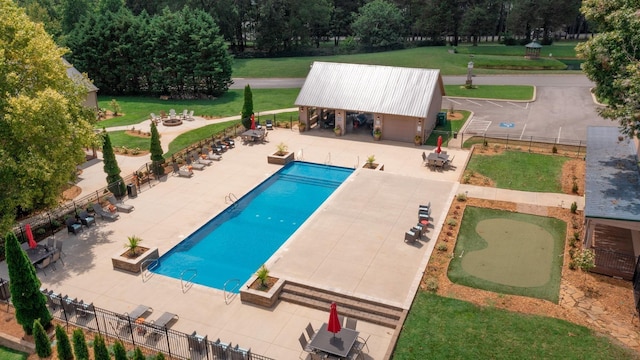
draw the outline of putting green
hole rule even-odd
[[[554,247],[553,235],[540,226],[520,221],[500,218],[481,220],[476,227],[476,231],[487,244],[485,248],[463,254],[461,265],[464,271],[473,276],[489,281],[509,286],[524,287],[535,287],[542,286],[549,282],[551,275]]]

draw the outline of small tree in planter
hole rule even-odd
[[[277,150],[275,154],[279,156],[283,156],[287,154],[288,150],[288,146],[284,143],[282,142],[278,144],[276,148]]]
[[[140,242],[142,242],[142,239],[134,235],[129,237],[128,236],[128,241],[129,242],[125,243],[125,248],[127,248],[129,255],[133,258],[134,258],[138,255],[137,251],[140,245]]]
[[[374,168],[375,156],[373,155],[371,155],[367,158],[366,163],[367,167],[370,168]]]
[[[263,264],[257,272],[256,275],[260,283],[261,288],[266,289],[268,286],[267,281],[269,273],[269,271],[264,264]]]

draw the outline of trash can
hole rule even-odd
[[[453,132],[453,138],[456,139],[457,139],[458,132],[457,134],[457,132]]]
[[[127,185],[127,193],[129,198],[133,198],[137,197],[137,189],[133,183],[131,183]]]
[[[437,124],[438,126],[442,126],[446,125],[447,112],[439,112],[437,115]]]

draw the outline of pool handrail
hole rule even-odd
[[[226,281],[223,286],[223,290],[224,294],[225,302],[227,305],[231,302],[229,301],[234,298],[238,294],[234,292],[241,286],[240,281],[240,280],[236,278],[233,278]],[[236,284],[231,290],[227,290],[227,286],[230,282]]]
[[[185,269],[181,272],[180,279],[182,292],[185,293],[190,289],[193,284],[192,280],[197,276],[197,269],[191,268],[187,268],[189,269]],[[190,277],[185,281],[184,277],[186,272],[193,272],[193,275]]]

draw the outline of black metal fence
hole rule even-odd
[[[143,318],[132,319],[128,314],[122,314],[103,309],[76,299],[72,299],[43,289],[43,292],[47,298],[47,304],[54,318],[70,326],[82,328],[99,334],[108,339],[118,340],[146,350],[145,352],[161,352],[177,359],[206,359],[273,360],[270,358],[252,353],[250,348],[243,348],[230,342],[223,342],[219,339],[212,341],[205,335],[198,334],[194,331],[191,335],[173,330],[165,326],[157,325]]]
[[[533,148],[542,149],[548,149],[550,153],[555,152],[565,155],[572,155],[578,157],[584,157],[586,154],[586,141],[573,139],[532,136],[519,136],[515,134],[492,132],[480,132],[467,131],[457,135],[461,137],[461,143],[465,146],[469,146],[475,144],[482,144],[499,145],[512,148],[519,148],[530,151]]]
[[[636,261],[635,256],[629,254],[621,253],[612,250],[594,247],[593,249],[595,253],[595,263],[596,267],[591,271],[607,275],[619,277],[627,280],[631,280],[633,279]]]

